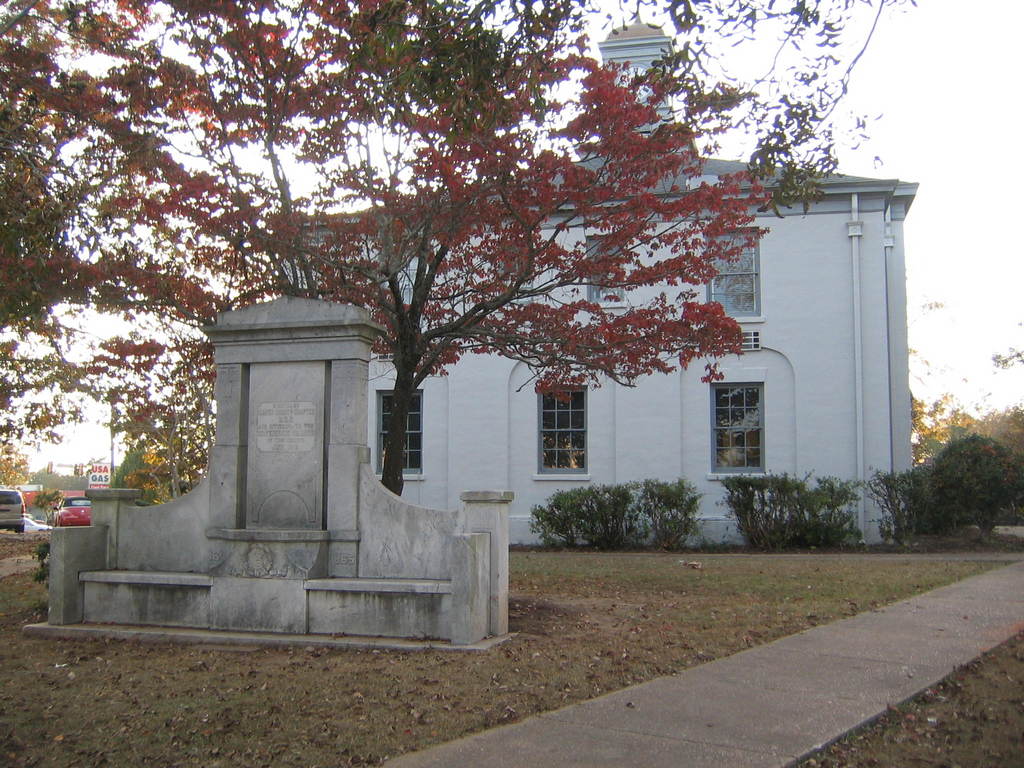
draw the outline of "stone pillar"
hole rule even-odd
[[[231,529],[244,527],[245,462],[248,442],[246,416],[248,412],[249,366],[241,363],[224,363],[216,365],[215,399],[217,403],[216,440],[211,452],[209,475],[211,485],[210,492],[210,526]]]
[[[331,364],[329,393],[330,417],[327,475],[328,486],[327,529],[349,536],[358,528],[357,515],[359,500],[359,466],[369,460],[367,441],[368,359],[337,360]]]
[[[284,296],[273,301],[220,314],[216,325],[205,329],[214,344],[218,376],[217,395],[218,412],[217,439],[211,463],[211,527],[224,529],[315,530],[354,529],[358,462],[365,452],[367,371],[371,345],[381,330],[360,307]]]
[[[488,590],[489,536],[484,533],[473,533],[454,536],[452,540],[452,567],[450,621],[450,641],[457,646],[474,643],[493,633],[490,628],[490,610]]]
[[[133,489],[107,488],[109,489],[91,489],[86,491],[86,496],[92,501],[91,526],[106,526],[107,536],[105,563],[101,568],[110,569],[117,569],[121,566],[118,561],[120,522],[120,516],[125,508],[135,507],[135,501],[143,495],[141,491]]]
[[[108,532],[106,527],[94,523],[90,526],[76,527],[57,527],[52,530],[50,541],[48,607],[48,623],[58,625],[81,623],[83,619],[84,591],[79,579],[80,571],[104,570],[107,559],[107,544]]]
[[[468,491],[461,494],[464,532],[468,534],[485,533],[489,535],[489,587],[488,630],[490,635],[500,636],[508,633],[509,538],[508,509],[515,496],[512,491]]]

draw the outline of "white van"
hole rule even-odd
[[[24,516],[27,509],[21,492],[15,489],[0,488],[0,527],[11,528],[20,533],[24,531]]]

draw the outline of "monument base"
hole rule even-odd
[[[418,640],[349,635],[337,636],[226,631],[150,626],[91,624],[53,625],[45,622],[23,626],[23,632],[28,636],[71,640],[94,639],[110,639],[149,643],[169,643],[214,646],[233,649],[265,647],[340,648],[391,650],[414,652],[421,651],[462,651],[477,652],[486,651],[514,637],[515,633],[492,637],[468,644],[455,644],[439,640]]]

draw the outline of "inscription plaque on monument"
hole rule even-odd
[[[315,446],[317,419],[316,409],[313,402],[297,401],[295,402],[273,402],[260,404],[257,410],[255,436],[258,450],[269,453],[296,453],[312,451]]]
[[[248,526],[267,528],[320,528],[322,524],[324,460],[323,433],[325,385],[324,363],[295,362],[279,364],[253,364],[250,369],[249,414],[249,441],[247,460],[246,522]]]

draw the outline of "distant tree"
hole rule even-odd
[[[1005,369],[1012,367],[1019,364],[1024,364],[1024,350],[1014,348],[1010,348],[1006,354],[997,354],[993,356],[993,362],[997,367]],[[1024,327],[1024,321],[1017,326]]]
[[[190,339],[168,339],[165,343],[121,337],[103,341],[102,350],[89,367],[90,374],[96,378],[96,386],[111,407],[114,430],[120,434],[129,449],[128,455],[140,458],[142,463],[133,474],[121,477],[128,485],[171,498],[177,497],[197,484],[205,472],[214,437],[213,410],[213,368],[207,344]]]
[[[48,523],[52,521],[53,511],[64,499],[64,493],[60,490],[51,487],[47,487],[36,493],[33,500],[33,506],[45,514],[45,519]]]
[[[70,491],[81,491],[87,488],[87,478],[82,475],[65,475],[43,471],[38,471],[31,474],[29,478],[29,483],[41,485],[45,488],[56,489]]]
[[[914,398],[912,402],[912,455],[915,464],[920,464],[933,459],[950,442],[976,432],[978,428],[977,418],[967,411],[965,407],[949,394],[944,394],[929,404]]]
[[[976,413],[970,411],[950,394],[944,394],[930,404],[923,403],[915,398],[912,402],[912,422],[913,426],[912,443],[914,462],[918,464],[934,458],[947,444],[970,435],[978,435],[990,438],[1019,455],[1024,456],[1024,405],[1019,404],[1002,409],[992,409]]]
[[[112,485],[119,488],[129,488],[142,491],[142,501],[149,503],[159,503],[172,499],[170,483],[166,469],[166,463],[161,461],[160,457],[139,447],[135,447],[127,451],[115,473]]]
[[[28,461],[26,456],[14,446],[0,441],[0,485],[7,486],[19,485],[25,483],[28,477]]]
[[[1019,404],[1008,408],[987,411],[978,417],[976,428],[977,433],[995,440],[1019,455],[1024,456],[1024,405]]]

